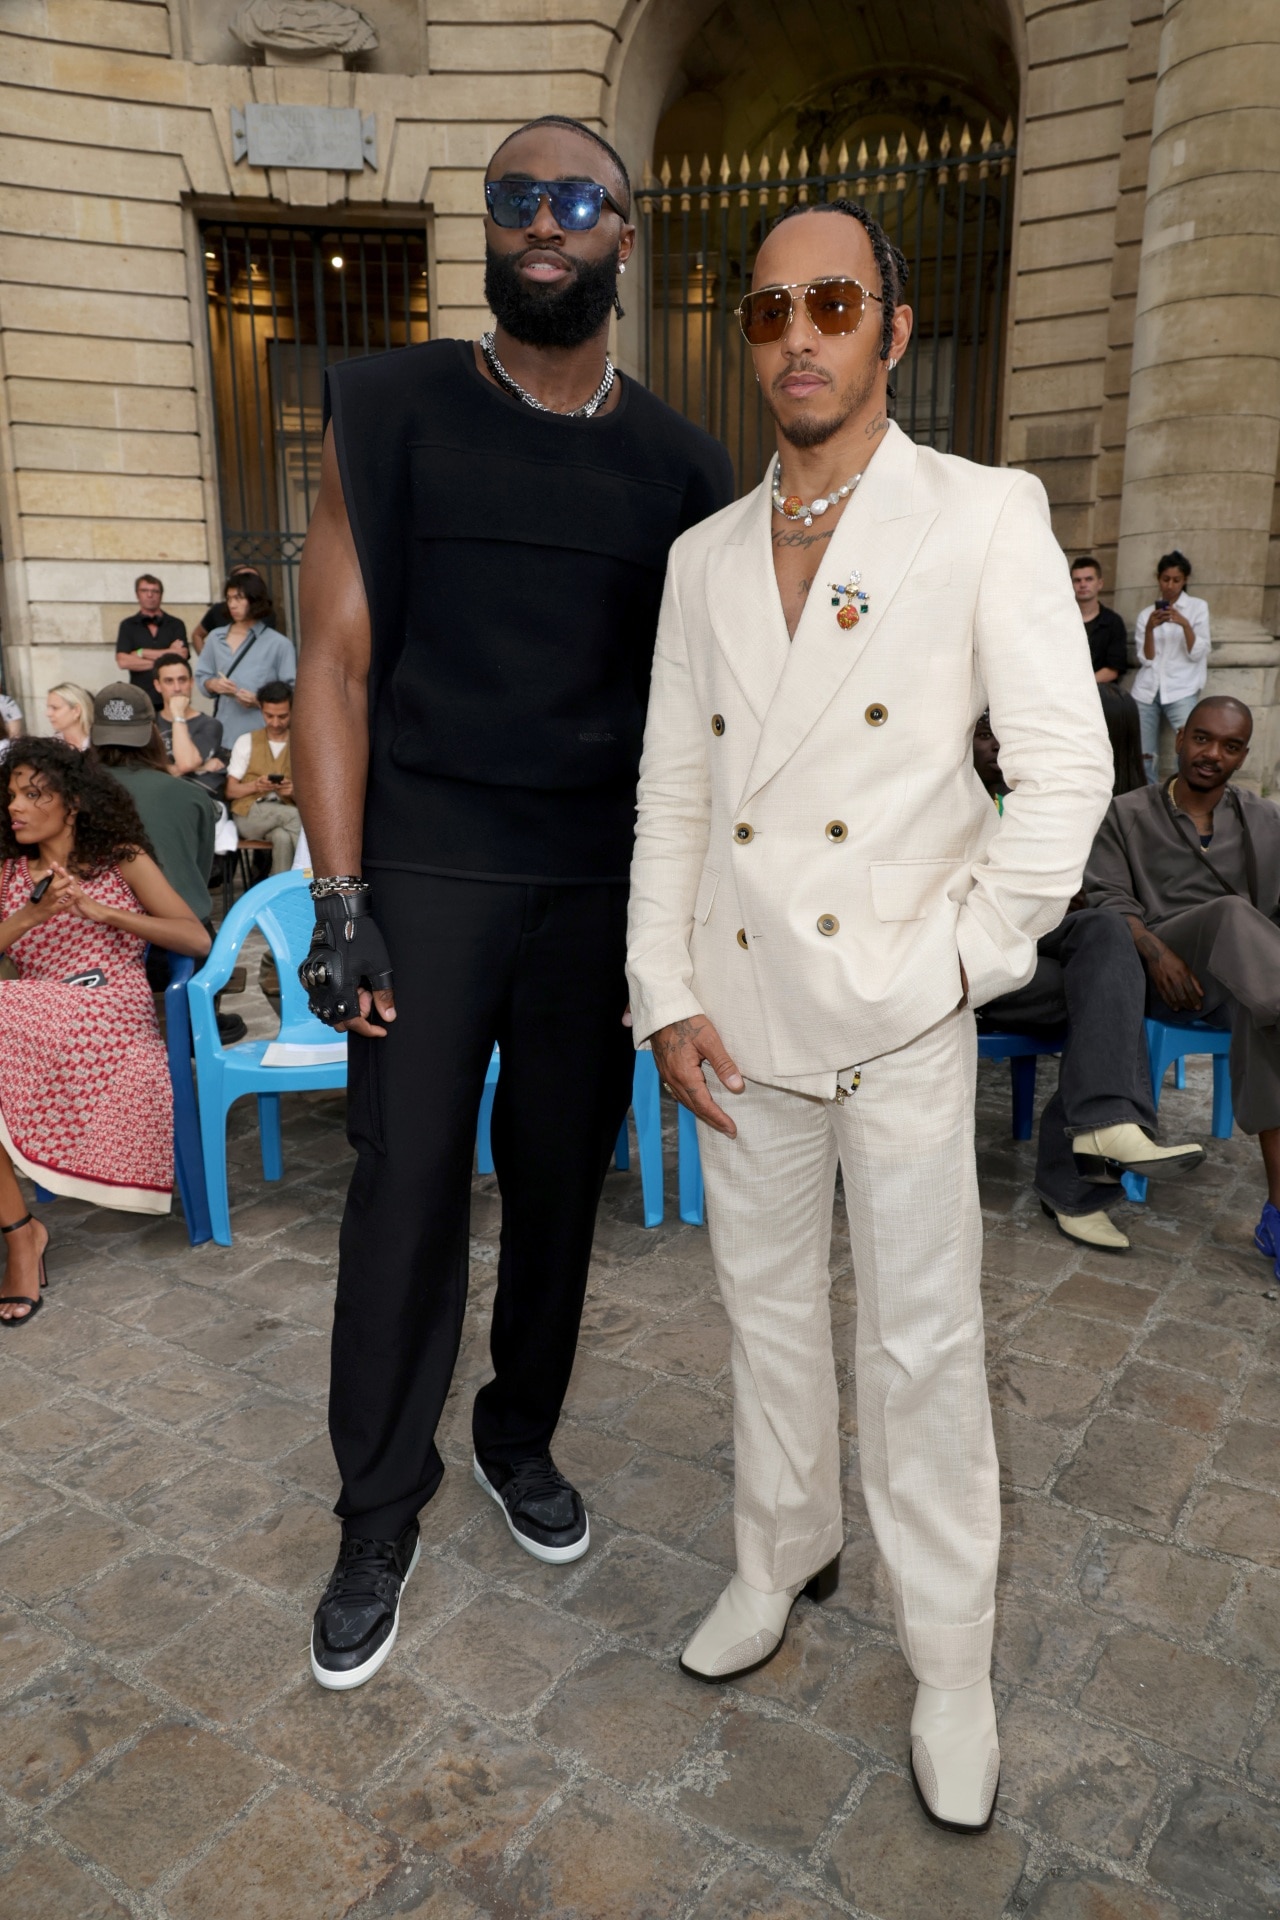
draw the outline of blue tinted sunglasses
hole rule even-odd
[[[619,204],[601,184],[587,180],[534,181],[522,178],[505,177],[485,184],[485,196],[489,211],[498,227],[510,229],[528,228],[536,217],[543,198],[547,199],[554,222],[563,231],[583,231],[596,227],[605,202],[624,220],[628,217]]]

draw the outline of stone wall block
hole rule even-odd
[[[168,433],[134,433],[70,426],[27,425],[15,422],[12,431],[13,458],[18,467],[31,470],[188,477],[200,474],[199,442],[194,435]]]
[[[1269,108],[1280,96],[1280,45],[1275,44],[1273,31],[1271,43],[1221,44],[1161,75],[1152,134],[1159,135],[1166,127],[1192,121],[1208,114],[1222,114],[1230,118],[1254,106]],[[1233,130],[1224,125],[1223,134],[1230,140]]]
[[[1019,233],[1018,274],[1039,271],[1067,272],[1078,265],[1093,261],[1110,262],[1113,249],[1114,219],[1108,211],[1073,215],[1022,227]]]
[[[31,601],[65,605],[86,604],[97,610],[117,602],[127,610],[134,604],[133,582],[146,560],[129,562],[36,559],[28,565],[28,584]],[[213,582],[208,564],[174,564],[164,573],[167,605],[198,604],[202,610],[211,603]]]
[[[31,516],[24,518],[23,539],[28,562],[39,560],[123,561],[140,566],[155,566],[162,562],[205,562],[208,554],[207,534],[203,521],[187,522],[176,520],[49,518]]]
[[[1224,49],[1261,50],[1276,44],[1276,33],[1273,0],[1217,0],[1210,9],[1182,6],[1169,12],[1166,30],[1167,63],[1171,69],[1205,55],[1215,55]]]
[[[1065,317],[1031,320],[1020,317],[1016,328],[1013,349],[1013,367],[1019,370],[1050,364],[1057,365],[1095,360],[1101,357],[1106,347],[1107,314],[1104,307],[1089,313],[1079,313]]]
[[[187,300],[118,293],[16,285],[0,285],[0,327],[17,332],[62,333],[110,339],[147,339],[186,343],[191,336]]]
[[[1107,343],[1109,351],[1121,353],[1130,360],[1135,324],[1136,296],[1130,295],[1115,298],[1107,317]],[[1112,393],[1119,390],[1112,379],[1109,367],[1107,390]]]
[[[1140,75],[1134,74],[1131,54],[1131,63],[1123,112],[1123,126],[1126,139],[1149,140],[1152,124],[1156,83],[1154,55],[1154,45],[1158,40],[1158,35],[1152,33],[1153,55],[1150,67],[1145,67]]]
[[[1103,397],[1101,367],[1097,362],[1061,367],[1038,367],[1012,371],[1009,383],[1009,405],[1011,415],[1066,413],[1100,406]]]
[[[166,9],[155,5],[131,4],[129,0],[7,0],[4,23],[9,32],[60,42],[170,57],[170,36]]]
[[[201,483],[191,479],[138,474],[34,471],[29,469],[17,475],[17,488],[20,510],[26,515],[52,515],[60,513],[78,517],[132,516],[141,519],[199,519],[204,511]]]
[[[77,293],[89,289],[186,297],[185,265],[182,253],[152,247],[136,248],[0,233],[0,280],[49,288],[63,287]]]
[[[483,262],[438,262],[436,280],[438,306],[443,307],[469,307],[483,302]]]
[[[1158,474],[1149,479],[1136,477],[1128,463],[1125,476],[1126,501],[1132,490],[1132,518],[1126,517],[1126,529],[1136,534],[1168,525],[1189,529],[1235,534],[1256,525],[1260,497],[1268,513],[1274,477],[1226,470],[1221,466],[1206,473]],[[1250,538],[1265,545],[1266,534],[1254,531]],[[1131,437],[1130,451],[1134,461],[1142,458]]]
[[[1106,309],[1110,295],[1111,269],[1106,261],[1092,261],[1075,268],[1069,274],[1054,270],[1020,273],[1017,282],[1017,323],[1059,316],[1089,314]]]
[[[1267,421],[1252,416],[1234,420],[1226,431],[1220,419],[1193,416],[1180,419],[1166,419],[1132,429],[1129,448],[1129,470],[1136,480],[1155,480],[1165,475],[1200,471],[1207,475],[1230,473],[1267,476],[1274,482],[1275,430]]]
[[[1146,321],[1162,310],[1188,305],[1189,277],[1194,274],[1197,297],[1206,286],[1215,290],[1221,303],[1221,350],[1228,354],[1258,351],[1257,324],[1259,320],[1273,337],[1276,324],[1275,305],[1280,284],[1280,240],[1239,233],[1200,237],[1193,242],[1161,248],[1143,258],[1138,313]]]
[[[0,223],[5,231],[51,239],[90,242],[120,247],[181,249],[182,243],[182,219],[180,206],[152,201],[121,200],[101,194],[44,191],[33,187],[10,186],[4,195]]]
[[[1032,70],[1028,76],[1025,106],[1028,135],[1033,120],[1050,115],[1095,108],[1104,103],[1123,101],[1126,82],[1124,49],[1114,49],[1074,59],[1068,63]]]
[[[1130,29],[1128,0],[1077,0],[1075,5],[1028,18],[1026,41],[1028,62],[1033,69],[1058,61],[1074,61],[1083,47],[1097,52],[1109,48],[1127,49]]]
[[[1219,297],[1206,314],[1207,302],[1186,299],[1143,310],[1140,290],[1135,329],[1135,365],[1146,367],[1155,364],[1167,366],[1200,358],[1220,366],[1224,388],[1234,384],[1233,365],[1240,359],[1263,359],[1276,342],[1276,302],[1265,297],[1245,294]],[[1195,273],[1195,253],[1186,249],[1187,275]]]
[[[1129,422],[1131,430],[1171,416],[1179,418],[1209,415],[1228,421],[1257,414],[1267,417],[1280,417],[1280,371],[1274,359],[1241,357],[1228,362],[1230,378],[1224,378],[1224,362],[1217,358],[1187,361],[1179,370],[1175,407],[1171,406],[1168,371],[1162,365],[1135,367],[1130,394]]]
[[[87,382],[117,383],[194,389],[194,353],[187,340],[177,344],[114,338],[83,339],[72,334],[13,331],[5,335],[6,368],[11,379],[16,377]]]
[[[1023,147],[1026,168],[1074,167],[1086,161],[1114,156],[1120,149],[1123,137],[1121,103],[1114,102],[1083,112],[1040,118],[1029,125]]]
[[[134,433],[169,435],[196,434],[197,426],[194,394],[180,389],[82,383],[73,381],[12,379],[9,384],[10,418],[16,428],[19,423],[94,429],[117,427]]]
[[[102,645],[101,612],[95,605],[33,602],[29,611],[31,644],[38,646],[55,646],[67,648],[94,648]]]
[[[1037,469],[1045,486],[1051,507],[1055,509],[1065,506],[1091,507],[1096,493],[1096,461],[1092,458],[1079,459],[1059,459],[1039,465]]]
[[[1198,176],[1184,163],[1176,179],[1165,172],[1151,197],[1148,230],[1153,239],[1169,227],[1181,227],[1189,218],[1198,237],[1232,234],[1255,234],[1270,239],[1280,230],[1280,211],[1270,195],[1258,192],[1257,163],[1262,156],[1252,151],[1240,157],[1244,172],[1229,170],[1225,163]],[[1177,150],[1178,140],[1168,136],[1155,144],[1152,154],[1152,173],[1161,172]],[[1255,122],[1263,116],[1251,115]]]
[[[63,95],[82,94],[91,98],[133,103],[184,104],[189,97],[189,70],[184,63],[123,51],[9,36],[6,41],[5,62],[10,82]]]
[[[501,71],[605,74],[615,36],[609,28],[586,21],[568,25],[453,25],[433,24],[429,30],[429,56],[432,72],[496,73]]]
[[[1036,221],[1114,208],[1118,191],[1118,159],[1114,157],[1041,172],[1031,170],[1031,156],[1028,152],[1021,192],[1023,220]]]
[[[0,181],[63,193],[82,192],[88,184],[107,201],[136,199],[175,205],[186,183],[185,172],[179,156],[101,146],[88,149],[83,143],[71,144],[47,138],[34,142],[0,133]],[[10,104],[6,98],[4,116],[7,124]]]

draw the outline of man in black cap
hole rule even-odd
[[[684,530],[729,501],[733,480],[724,450],[611,365],[608,327],[634,238],[628,177],[618,154],[588,128],[553,116],[523,127],[501,144],[486,173],[486,295],[498,325],[475,344],[450,339],[329,368],[321,488],[304,555],[296,757],[318,914],[314,944],[302,974],[317,1015],[350,1034],[348,1130],[359,1155],[341,1232],[329,1424],[342,1479],[343,1548],[314,1622],[311,1669],[322,1686],[347,1689],[371,1677],[392,1649],[402,1585],[417,1555],[418,1517],[445,1471],[434,1437],[458,1350],[467,1285],[469,1195],[477,1109],[495,1041],[502,1051],[491,1138],[504,1202],[491,1346],[495,1375],[475,1399],[473,1471],[521,1547],[547,1563],[575,1561],[589,1546],[588,1516],[549,1451],[572,1368],[599,1193],[630,1092],[634,1061],[626,1026],[625,923],[639,756],[667,551]]]

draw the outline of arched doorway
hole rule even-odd
[[[641,284],[619,339],[624,361],[672,404],[705,425],[729,446],[743,488],[757,480],[774,442],[740,342],[734,310],[748,283],[759,242],[787,206],[848,196],[867,203],[908,259],[916,341],[896,377],[898,417],[919,441],[987,462],[997,457],[1020,62],[1009,0],[947,0],[947,4],[904,7],[896,0],[811,0],[801,17],[749,0],[652,0],[637,9],[618,65],[614,133],[643,182],[637,195]]]

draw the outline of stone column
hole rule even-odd
[[[1182,548],[1194,561],[1193,591],[1209,601],[1214,637],[1209,690],[1235,693],[1255,709],[1257,728],[1250,774],[1265,789],[1280,784],[1280,644],[1262,625],[1263,596],[1280,439],[1280,3],[1276,0],[1165,0],[1137,301],[1117,567],[1117,599],[1130,619],[1151,593],[1155,560],[1167,548]]]

